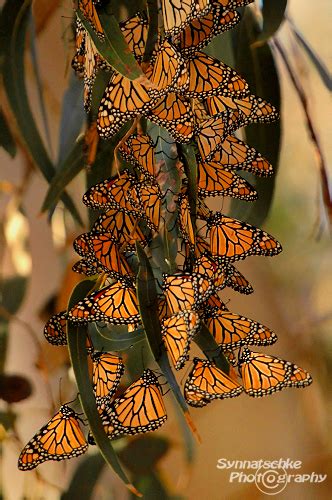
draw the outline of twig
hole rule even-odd
[[[296,90],[304,111],[307,125],[312,143],[313,143],[317,160],[318,169],[320,174],[323,200],[325,205],[330,223],[332,222],[332,200],[329,185],[329,180],[327,170],[327,168],[316,130],[310,115],[308,100],[303,87],[296,77],[281,43],[275,38],[271,43],[279,54],[283,61],[293,85]]]

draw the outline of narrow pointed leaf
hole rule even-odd
[[[56,172],[43,143],[37,128],[29,103],[25,82],[25,74],[24,57],[26,41],[26,36],[31,8],[31,0],[11,0],[5,4],[1,13],[1,25],[6,27],[6,33],[10,41],[5,44],[5,55],[4,66],[7,70],[3,72],[3,80],[6,93],[12,110],[15,116],[19,129],[28,151],[36,164],[49,183]],[[82,224],[80,216],[74,204],[68,195],[64,192],[62,199],[66,207],[76,221]]]
[[[99,450],[105,461],[121,479],[131,491],[137,494],[137,490],[131,485],[125,473],[122,468],[111,442],[104,430],[101,419],[97,410],[94,394],[89,374],[86,347],[86,342],[87,326],[80,326],[68,321],[67,331],[68,345],[72,365],[79,393],[79,398],[89,426]],[[69,300],[68,309],[71,309],[76,303],[85,298],[94,286],[93,280],[84,280],[76,286]]]
[[[123,36],[118,23],[114,15],[109,13],[99,13],[99,17],[104,31],[105,37],[104,42],[100,39],[93,29],[91,25],[79,10],[75,12],[94,43],[99,54],[117,71],[124,76],[132,80],[133,80],[143,75],[142,71],[131,52]]]
[[[262,10],[262,14],[263,22],[262,29],[254,42],[254,46],[260,45],[264,43],[276,33],[285,18],[285,13],[287,5],[287,0],[263,0]]]
[[[16,144],[14,139],[9,128],[5,117],[0,107],[0,146],[2,146],[12,158],[14,158],[16,154]]]

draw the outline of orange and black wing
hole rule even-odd
[[[200,325],[199,319],[197,313],[190,311],[182,311],[162,321],[162,334],[164,343],[176,370],[181,369],[189,358],[190,343]]]
[[[100,39],[103,40],[105,36],[100,21],[95,5],[98,5],[99,2],[95,2],[92,0],[78,0],[78,6],[80,10],[84,16],[89,22]]]
[[[198,358],[193,359],[194,366],[189,375],[185,385],[185,393],[190,393],[191,391],[202,396],[210,401],[214,399],[222,399],[235,397],[240,395],[244,388],[234,379],[233,379],[214,364],[208,360],[202,360]]]
[[[207,13],[210,7],[210,0],[184,0],[180,1],[174,0],[162,0],[161,3],[165,33],[166,37],[175,35],[185,28],[191,20],[197,17],[202,16]]]
[[[70,408],[66,404],[60,407],[59,411],[29,442],[23,449],[20,454],[18,461],[18,468],[23,471],[33,469],[43,462],[50,460],[54,460],[58,461],[75,457],[81,455],[87,451],[88,445],[79,425],[77,414]]]
[[[234,27],[239,22],[240,18],[239,13],[232,11],[225,11],[217,4],[213,4],[211,10],[204,16],[199,17],[192,20],[189,25],[174,38],[174,42],[184,56],[189,57],[195,57],[195,53],[208,45],[212,38]]]
[[[145,11],[138,13],[134,16],[120,23],[120,27],[126,42],[128,45],[130,50],[138,62],[141,63],[143,59],[148,32],[148,21],[147,16]]]
[[[93,363],[93,368],[92,379],[94,392],[97,406],[103,406],[101,405],[109,404],[118,387],[121,378],[124,372],[124,366],[121,357],[110,353],[100,352],[94,352],[91,356]]]
[[[205,320],[206,324],[214,338],[216,342],[222,350],[227,350],[237,348],[247,344],[250,345],[269,345],[275,343],[277,340],[277,336],[270,329],[263,325],[243,316],[231,312],[220,310],[214,310],[210,317]]]
[[[274,256],[281,252],[282,248],[279,242],[273,237],[264,231],[241,221],[224,216],[218,212],[213,215],[208,222],[210,241],[210,250],[213,257],[221,262],[233,261],[245,258],[252,255]]]
[[[67,345],[67,311],[62,311],[54,315],[49,319],[45,325],[44,330],[44,335],[46,339],[50,344],[55,345]]]
[[[246,180],[239,176],[231,170],[226,168],[222,168],[218,162],[211,161],[209,162],[202,162],[198,163],[198,177],[197,184],[199,196],[203,197],[216,196],[228,196],[248,201],[252,201],[257,199],[257,192]]]
[[[128,389],[106,409],[101,414],[105,430],[110,438],[118,437],[122,435],[131,435],[153,431],[160,427],[167,419],[166,411],[162,395],[161,387],[155,374],[151,370],[146,369],[137,381],[130,385]]]
[[[89,322],[102,321],[114,324],[134,324],[138,323],[140,319],[137,297],[134,289],[125,285],[121,282],[117,282],[91,294],[83,300],[79,302],[69,311],[68,316],[72,321],[81,322]]]

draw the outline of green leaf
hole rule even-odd
[[[3,80],[6,93],[23,139],[27,148],[32,158],[48,182],[50,182],[55,173],[54,167],[45,148],[37,128],[29,103],[25,82],[25,72],[24,59],[26,35],[30,17],[31,9],[31,0],[10,0],[6,2],[1,13],[1,27],[5,26],[6,37],[4,66],[7,70],[3,72]],[[76,221],[82,224],[80,216],[74,204],[68,195],[64,192],[62,199],[66,207]]]
[[[8,126],[6,119],[0,107],[0,146],[2,146],[12,158],[14,158],[17,150],[15,141]]]
[[[228,361],[220,350],[218,345],[205,324],[204,323],[201,327],[199,332],[195,335],[194,340],[195,342],[209,359],[214,362],[216,366],[227,374],[229,374],[230,367]]]
[[[72,149],[74,145],[86,119],[86,113],[83,104],[83,82],[75,76],[75,75],[72,71],[68,87],[63,96],[62,105],[60,126],[59,139],[58,164],[59,166],[68,155]]]
[[[92,324],[89,328],[89,334],[91,337],[94,345],[96,349],[110,351],[114,351],[118,352],[130,350],[133,346],[137,346],[138,343],[146,342],[146,337],[143,329],[138,329],[129,333],[127,327],[122,325],[109,327],[103,327]]]
[[[89,374],[86,349],[86,342],[87,326],[80,326],[68,321],[67,331],[68,345],[71,361],[79,393],[79,398],[90,428],[92,434],[101,454],[106,462],[126,485],[129,490],[137,494],[136,490],[130,483],[125,473],[122,468],[111,442],[104,430],[101,419],[97,410],[94,394]],[[94,285],[93,280],[84,280],[76,286],[69,300],[68,309],[71,309],[76,303],[85,298],[92,289]]]
[[[279,163],[281,124],[280,121],[270,124],[253,124],[245,128],[246,141],[271,162],[274,168],[274,175],[269,178],[257,178],[250,174],[242,173],[244,177],[254,186],[258,193],[258,200],[250,204],[236,200],[232,200],[231,207],[231,216],[245,220],[254,225],[260,226],[268,216],[272,203]],[[243,77],[248,81],[252,93],[254,93],[270,102],[280,109],[280,92],[279,79],[273,55],[268,44],[255,47],[251,45],[256,36],[258,28],[257,21],[250,9],[247,8],[239,33],[236,56],[236,68]]]
[[[170,441],[163,437],[148,435],[146,436],[141,436],[130,441],[119,453],[121,459],[125,466],[134,474],[138,475],[147,474],[156,467],[158,463],[167,453],[170,447]]]
[[[161,480],[158,473],[154,472],[152,473],[135,477],[134,483],[138,489],[142,492],[144,500],[172,500],[168,494],[165,486]]]
[[[99,16],[105,35],[105,40],[102,41],[98,36],[89,22],[85,18],[83,14],[77,9],[76,14],[93,41],[98,52],[114,69],[124,76],[132,80],[138,78],[143,75],[142,71],[130,50],[123,36],[118,23],[115,17],[112,13],[104,12],[100,12]]]
[[[62,194],[68,185],[80,172],[84,168],[83,139],[74,144],[72,149],[64,160],[59,166],[49,186],[49,188],[42,206],[42,212],[46,211],[55,205],[59,200]]]
[[[276,32],[285,18],[285,13],[287,5],[287,0],[263,0],[262,13],[263,22],[262,29],[255,41],[253,46],[257,46],[263,44],[271,38]]]
[[[61,500],[75,500],[73,499],[88,500],[93,499],[93,492],[96,485],[105,466],[105,462],[102,456],[99,453],[94,455],[84,457],[84,458],[76,469],[66,492],[61,495]]]

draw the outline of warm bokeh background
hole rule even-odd
[[[305,124],[303,110],[281,62],[277,61],[281,76],[283,125],[281,158],[273,207],[265,227],[283,243],[284,252],[274,259],[250,258],[239,266],[255,288],[254,295],[246,296],[226,291],[223,298],[231,300],[230,308],[268,325],[278,333],[279,341],[270,352],[295,362],[309,370],[314,378],[314,385],[304,390],[287,390],[270,397],[256,400],[245,396],[232,400],[213,403],[204,409],[191,410],[202,438],[202,444],[196,448],[196,456],[193,467],[188,471],[181,445],[181,435],[173,414],[160,433],[172,436],[174,446],[160,466],[171,491],[192,500],[207,497],[211,500],[230,499],[253,499],[264,497],[254,486],[229,484],[228,472],[216,469],[217,459],[242,460],[290,458],[303,461],[302,473],[316,472],[330,475],[322,485],[289,485],[277,499],[331,499],[331,434],[329,430],[332,354],[332,268],[332,250],[329,230],[325,220],[321,232],[318,227],[321,210],[319,199],[319,180],[315,155]],[[39,212],[47,187],[40,174],[34,171],[24,193],[23,206],[30,224],[29,242],[32,258],[32,273],[24,303],[18,314],[20,321],[12,321],[6,371],[24,374],[32,380],[34,391],[32,397],[16,406],[18,434],[25,443],[50,416],[50,401],[48,388],[36,367],[40,355],[28,331],[28,326],[34,330],[43,344],[43,358],[47,365],[51,389],[57,405],[59,394],[59,378],[63,376],[62,399],[67,401],[68,372],[63,368],[64,350],[46,346],[41,332],[45,319],[39,316],[50,296],[57,294],[63,283],[68,255],[56,249],[53,241],[55,232],[61,241],[61,217],[56,217],[52,228]],[[39,18],[38,48],[47,107],[51,121],[51,134],[54,152],[57,147],[61,101],[68,79],[70,56],[63,39],[68,40],[67,32],[71,17],[70,2],[51,2],[60,5]],[[5,500],[34,499],[59,499],[59,491],[66,487],[77,462],[47,463],[40,467],[40,480],[32,473],[20,473],[16,467],[19,446],[15,440],[6,440],[3,446],[2,476]],[[331,158],[329,98],[328,93],[308,58],[290,44],[289,32],[285,24],[277,34],[287,48],[308,96],[311,114],[318,132],[326,159]],[[328,9],[331,15],[331,3],[327,0],[308,2],[289,0],[288,13],[317,53],[328,64],[329,34]],[[27,162],[21,153],[13,161],[1,150],[2,177],[18,186],[22,181]],[[126,498],[126,492],[107,470],[95,493],[95,499]],[[71,191],[78,201],[83,191],[83,182],[76,181]],[[46,1],[35,1],[38,12],[45,12]],[[1,271],[8,274],[9,262],[5,260]],[[37,95],[31,90],[31,99],[37,103]],[[69,293],[68,289],[59,299],[65,301]],[[2,198],[0,209],[9,200]],[[73,229],[72,240],[78,233],[78,229]],[[36,117],[40,118],[37,104]]]

